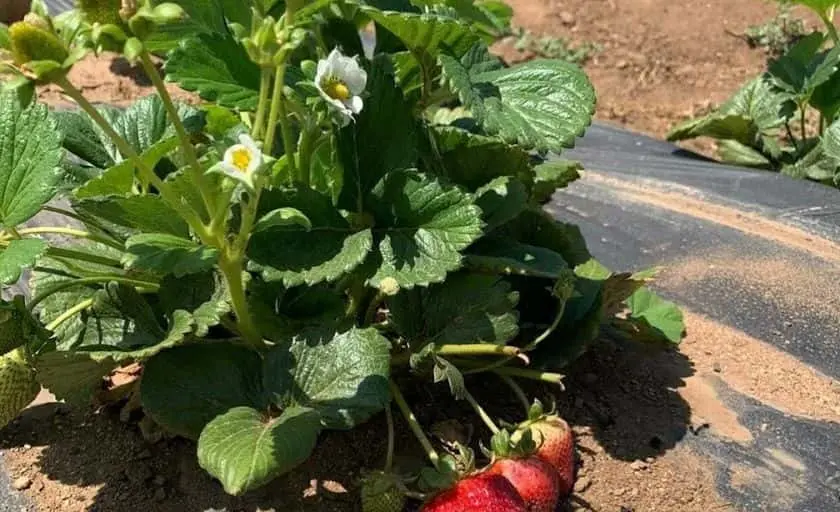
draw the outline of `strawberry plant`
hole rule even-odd
[[[709,115],[682,123],[670,132],[668,138],[675,141],[699,137],[711,137],[719,140],[719,155],[722,161],[738,165],[775,171],[798,178],[804,178],[840,187],[840,94],[840,38],[834,24],[834,13],[839,3],[828,0],[802,0],[796,2],[813,10],[824,23],[826,30],[813,32],[803,37],[784,54],[771,61],[766,72],[749,82],[729,100]]]
[[[250,0],[246,2],[210,1],[80,0],[75,10],[52,19],[37,0],[25,20],[0,30],[4,79],[0,107],[0,275],[7,300],[0,305],[0,420],[7,422],[26,405],[40,385],[68,402],[83,403],[100,393],[114,371],[132,364],[140,378],[107,390],[107,396],[141,406],[146,418],[171,433],[197,441],[198,462],[233,495],[259,487],[306,461],[324,429],[350,430],[397,402],[419,440],[431,448],[395,382],[447,381],[457,399],[469,399],[464,374],[496,374],[520,393],[514,378],[560,383],[560,371],[586,351],[606,320],[673,345],[683,329],[679,310],[642,287],[650,274],[614,274],[590,257],[578,228],[549,217],[541,208],[554,192],[577,178],[579,165],[548,158],[570,146],[590,123],[596,96],[584,73],[572,64],[544,59],[509,68],[489,53],[488,44],[509,30],[510,10],[495,0],[458,1]],[[92,105],[67,73],[89,53],[119,54],[144,69],[157,93],[123,109]],[[387,470],[372,473],[362,495],[371,507],[402,506],[407,483]],[[50,111],[33,93],[43,84],[57,85],[78,109]],[[155,63],[163,57],[166,80],[196,94],[194,104],[174,102]],[[69,227],[30,222],[42,211],[66,217]],[[29,282],[32,294],[10,297],[11,284]],[[443,473],[444,460],[428,449],[435,471]],[[362,40],[374,27],[375,48]]]

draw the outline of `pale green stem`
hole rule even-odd
[[[243,280],[243,261],[241,256],[232,258],[224,251],[219,261],[219,267],[226,281],[231,298],[231,305],[236,316],[238,329],[243,338],[256,348],[262,348],[262,339],[250,313],[247,302]]]
[[[318,133],[318,126],[313,127],[306,127],[301,134],[300,143],[298,151],[299,155],[299,160],[300,182],[306,186],[310,186],[311,176],[311,157],[314,143],[317,139]]]
[[[157,188],[161,196],[192,228],[204,241],[208,238],[205,227],[196,213],[179,199],[164,182],[160,179],[149,165],[145,164],[131,145],[122,137],[118,134],[108,122],[84,96],[65,77],[54,79],[55,84],[61,87],[65,93],[77,103],[105,133],[117,147],[120,153],[126,158],[132,161],[139,172],[146,180]]]
[[[416,417],[410,408],[401,392],[395,382],[392,379],[390,382],[391,394],[412,431],[425,451],[428,458],[436,469],[441,470],[440,457],[430,441],[424,432]]]
[[[107,245],[114,248],[122,250],[125,248],[122,245],[116,242],[89,232],[84,231],[71,228],[53,227],[36,227],[18,230],[20,235],[53,234],[62,235],[86,239]]]
[[[94,303],[94,299],[90,298],[83,301],[64,312],[61,315],[45,326],[46,330],[53,331],[62,324],[74,316],[91,307]]]
[[[49,247],[47,250],[47,255],[59,258],[67,258],[67,259],[84,261],[101,265],[122,269],[122,265],[120,261],[114,259],[74,250],[57,247]]]
[[[504,367],[493,370],[493,372],[497,374],[524,378],[563,386],[562,381],[564,376],[561,374],[521,368]]]
[[[195,149],[185,128],[164,82],[150,58],[148,52],[144,51],[141,55],[142,66],[154,85],[180,140],[181,147],[187,162],[192,171],[192,178],[199,191],[210,218],[214,216],[215,212],[212,193],[205,177]]]
[[[262,134],[265,127],[265,118],[268,105],[269,95],[271,91],[271,72],[267,69],[261,69],[261,84],[257,111],[251,133],[254,139],[259,139]]]
[[[512,346],[497,345],[486,343],[488,344],[458,345],[459,344],[448,345],[442,345],[437,348],[435,352],[442,356],[468,356],[495,355],[515,357],[522,352],[518,347]]]
[[[834,19],[834,13],[832,9],[831,11],[827,12],[820,13],[820,17],[827,29],[835,45],[836,46],[840,46],[840,36],[834,24],[833,17]]]
[[[104,275],[102,276],[88,277],[59,283],[49,288],[32,299],[28,305],[30,311],[34,310],[37,305],[50,296],[70,288],[94,284],[101,284],[110,282],[114,282],[142,288],[159,290],[160,286],[156,283],[127,278],[123,276],[113,275]]]
[[[484,409],[466,389],[464,392],[464,397],[492,433],[495,434],[499,432],[499,428]]]

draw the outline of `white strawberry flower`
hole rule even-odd
[[[354,116],[362,111],[364,104],[361,95],[364,91],[367,84],[367,73],[360,65],[356,57],[348,57],[342,54],[338,49],[334,49],[327,58],[319,61],[316,70],[315,84],[321,95],[338,114],[342,126],[346,126]]]
[[[222,160],[207,172],[219,172],[241,183],[249,190],[253,190],[255,176],[262,166],[264,158],[262,152],[253,139],[248,134],[241,134],[239,138],[240,143],[232,146],[227,149]]]

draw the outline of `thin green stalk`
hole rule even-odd
[[[505,375],[515,377],[519,377],[558,385],[563,387],[562,381],[564,377],[562,374],[522,368],[506,367],[494,369],[494,373],[501,375]]]
[[[317,140],[318,130],[318,126],[313,127],[307,127],[302,131],[298,150],[299,158],[298,166],[300,174],[299,179],[302,184],[309,186],[311,179],[311,157],[313,150],[313,143]]]
[[[27,228],[19,230],[19,235],[53,234],[62,235],[86,239],[106,245],[120,250],[124,250],[124,246],[114,241],[89,232],[71,228],[53,227],[36,227],[34,228]]]
[[[392,396],[395,401],[413,433],[420,443],[425,451],[427,456],[435,468],[442,471],[440,457],[428,438],[424,433],[422,428],[395,382],[393,380],[389,381]]]
[[[205,177],[195,149],[169,93],[148,52],[144,50],[141,54],[141,64],[155,87],[161,99],[179,138],[181,147],[192,174],[192,179],[198,188],[206,209],[211,219],[215,213],[212,193]]]
[[[120,153],[126,158],[132,161],[142,177],[157,188],[161,196],[192,228],[203,240],[208,238],[205,227],[196,213],[173,194],[171,190],[156,174],[154,170],[142,160],[134,149],[125,139],[116,132],[110,124],[82,94],[82,93],[63,76],[54,80],[55,84],[62,88],[65,93],[78,104],[105,133],[117,147]]]
[[[122,269],[123,267],[120,261],[114,259],[75,250],[57,247],[49,247],[47,250],[47,255],[59,258],[65,258],[84,261],[105,266],[113,267],[117,269]]]
[[[243,338],[256,348],[262,348],[263,345],[261,336],[253,321],[248,305],[242,276],[244,268],[241,256],[233,259],[228,255],[223,253],[219,263],[219,267],[225,279],[231,298],[231,303],[233,311],[236,316],[238,329]]]
[[[840,46],[840,36],[834,24],[833,19],[834,15],[833,11],[826,13],[820,13],[820,17],[827,29],[835,45],[836,46]]]
[[[495,355],[515,357],[522,352],[518,347],[512,346],[497,345],[486,343],[484,344],[460,345],[456,344],[450,345],[442,345],[437,348],[436,353],[442,356],[472,356]]]
[[[464,397],[492,433],[495,434],[500,431],[499,427],[495,423],[489,415],[484,409],[469,392],[465,390]]]
[[[394,423],[390,404],[388,404],[385,409],[386,422],[387,426],[387,449],[384,470],[387,473],[391,471],[393,466],[393,460],[395,441],[395,434]]]
[[[254,139],[259,139],[265,128],[265,118],[268,105],[269,95],[271,91],[271,74],[269,69],[261,69],[261,82],[258,106],[255,119],[252,128],[251,134]]]
[[[53,331],[62,324],[74,316],[91,307],[94,303],[94,299],[90,298],[83,301],[69,309],[56,318],[51,322],[45,326],[46,330]]]
[[[800,105],[800,128],[803,144],[807,139],[806,114],[806,110],[805,105]]]
[[[276,136],[276,128],[279,121],[284,147],[284,153],[287,157],[287,161],[289,166],[290,175],[296,177],[298,176],[294,155],[295,151],[291,128],[283,94],[286,69],[286,64],[279,65],[276,72],[274,88],[268,122],[266,138],[264,145],[264,152],[269,155],[272,155],[274,143]]]
[[[512,391],[525,410],[526,416],[530,410],[530,403],[527,396],[521,387],[517,384],[513,378],[509,376],[504,374],[496,373],[502,380],[505,384],[509,386]]]
[[[82,278],[70,281],[62,282],[50,287],[46,290],[36,296],[27,306],[30,311],[34,310],[37,305],[47,298],[52,295],[73,287],[90,285],[91,284],[101,284],[111,282],[115,282],[132,286],[143,288],[159,290],[160,286],[156,283],[127,278],[123,276],[115,275],[98,276]]]

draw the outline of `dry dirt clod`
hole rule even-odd
[[[587,477],[583,477],[578,479],[575,483],[574,490],[577,493],[581,493],[587,490],[591,486],[592,482],[590,478]]]
[[[648,463],[642,460],[637,460],[631,463],[631,468],[635,471],[642,471],[648,469],[649,466]]]
[[[12,482],[12,486],[14,489],[19,491],[27,489],[32,485],[32,479],[26,476],[21,476],[16,479]]]

